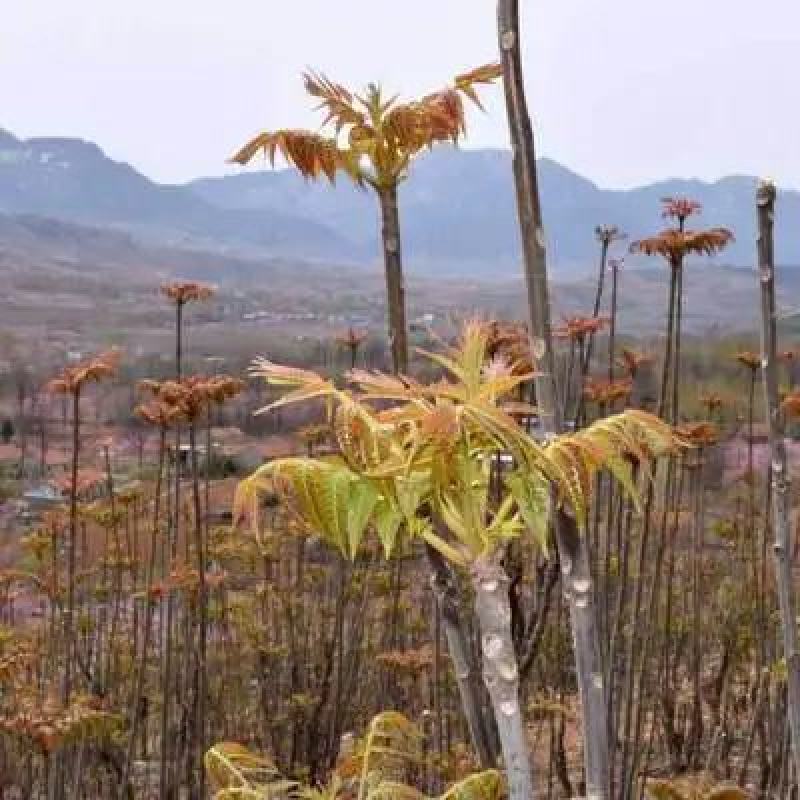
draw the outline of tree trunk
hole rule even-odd
[[[20,453],[17,472],[20,479],[24,479],[26,472],[27,440],[28,438],[26,410],[27,386],[24,371],[17,380],[17,395],[18,417],[16,426],[19,443],[19,449]],[[66,429],[67,405],[67,396],[65,393],[64,398],[64,407],[65,427]]]
[[[47,453],[48,449],[47,420],[47,409],[45,405],[45,396],[37,396],[38,417],[40,458],[39,456],[39,476],[43,481],[47,475]]]
[[[672,378],[672,390],[673,394],[669,420],[674,425],[679,422],[680,408],[681,353],[683,290],[683,262],[681,258],[676,278],[675,293],[675,310],[674,333]]]
[[[773,230],[774,220],[775,186],[763,181],[757,192],[758,222],[758,256],[762,311],[762,362],[765,403],[771,456],[772,522],[774,529],[774,555],[777,587],[781,616],[785,662],[787,666],[788,716],[795,776],[800,776],[800,664],[791,560],[790,485],[784,435],[784,424],[779,403],[777,349],[777,332]]]
[[[545,250],[532,129],[524,92],[519,36],[519,17],[518,0],[498,0],[498,28],[507,107],[514,157],[514,172],[528,296],[532,346],[537,364],[536,393],[542,432],[545,437],[558,434],[562,427],[561,414],[557,405]],[[597,625],[586,541],[566,513],[555,514],[554,525],[572,626],[577,675],[584,717],[583,732],[587,795],[592,800],[604,800],[608,797],[609,761],[607,707],[605,702]]]
[[[173,666],[173,619],[175,611],[175,599],[172,591],[167,591],[166,601],[165,638],[162,666],[161,754],[159,785],[159,798],[167,798],[172,744],[169,733],[173,693],[171,689]],[[174,499],[172,527],[164,579],[168,580],[176,558],[180,527],[181,438],[179,425],[175,425],[174,438]],[[177,300],[175,323],[176,329],[175,366],[176,380],[180,381],[182,376],[183,338],[182,340],[183,310],[183,302]]]
[[[607,259],[610,243],[610,239],[603,237],[601,240],[601,254],[597,288],[593,310],[593,318],[597,318],[599,315],[605,279],[605,275],[607,263]]]
[[[73,394],[72,451],[70,490],[68,559],[67,570],[67,608],[65,637],[66,643],[66,657],[63,696],[63,705],[68,706],[71,698],[73,669],[77,654],[75,635],[75,576],[76,568],[78,484],[80,434],[80,388],[76,387]]]
[[[344,690],[345,652],[345,617],[347,602],[348,576],[347,571],[347,563],[344,557],[339,554],[336,565],[336,600],[334,616],[335,667],[331,719],[330,724],[329,749],[331,754],[337,754],[339,746],[343,713]]]
[[[200,481],[196,437],[196,421],[192,419],[189,429],[189,440],[191,464],[193,519],[198,576],[198,594],[199,620],[197,664],[197,691],[193,737],[193,747],[189,754],[190,765],[195,758],[194,764],[198,767],[198,796],[203,798],[205,787],[205,772],[203,765],[206,743],[207,669],[208,609],[208,589],[206,581],[207,562],[200,492]],[[191,769],[192,781],[196,778],[192,765]],[[206,458],[210,458],[210,453],[206,453]]]
[[[609,345],[608,378],[609,382],[614,381],[615,363],[616,339],[616,325],[617,305],[618,283],[618,265],[612,261],[612,284],[610,310]]]
[[[147,661],[153,624],[154,596],[152,591],[155,575],[156,560],[159,543],[161,496],[166,444],[166,429],[162,427],[159,433],[158,463],[155,488],[153,518],[151,538],[145,582],[145,615],[141,649],[137,666],[135,667],[134,686],[128,706],[130,734],[124,762],[123,785],[127,785],[130,779],[141,718],[140,710],[144,692],[147,668]],[[146,742],[147,735],[145,730],[143,738]]]
[[[675,285],[674,312],[673,355],[672,380],[672,401],[669,420],[673,425],[679,423],[679,418],[681,367],[682,308],[683,304],[683,257],[679,256],[676,261],[677,271]],[[681,216],[679,220],[679,229],[682,234],[685,229],[685,217]]]
[[[475,609],[480,624],[484,682],[489,693],[499,734],[507,776],[510,800],[530,800],[534,797],[533,776],[520,706],[518,669],[511,630],[511,610],[509,598],[509,577],[503,568],[487,559],[478,559],[472,566],[472,578],[475,595]]]
[[[537,404],[542,430],[556,432],[562,425],[555,394],[554,356],[550,341],[550,315],[544,232],[542,223],[533,135],[524,92],[519,35],[518,0],[498,0],[498,26],[507,110],[513,150],[513,164],[529,311],[531,322],[530,333],[538,373],[536,382]]]
[[[403,273],[397,192],[397,185],[378,189],[382,220],[382,241],[384,258],[390,345],[394,373],[407,374],[409,361],[404,278]]]
[[[431,582],[436,598],[452,663],[461,702],[473,746],[481,767],[487,769],[495,766],[495,760],[489,732],[483,712],[471,652],[459,611],[458,594],[451,571],[441,554],[429,546],[425,546],[432,569]]]
[[[599,639],[599,630],[586,539],[572,518],[563,511],[557,514],[554,522],[561,565],[563,590],[569,608],[577,679],[583,714],[583,737],[587,800],[600,800],[607,797],[610,779],[608,733],[609,735],[608,712]]]
[[[601,240],[601,254],[597,287],[593,309],[593,318],[597,319],[599,315],[604,287],[610,241],[608,238],[603,237]],[[589,371],[591,364],[595,338],[595,333],[590,333],[584,360],[582,364],[582,380],[585,381]],[[583,409],[583,400],[581,400],[581,412]]]
[[[669,295],[667,318],[665,353],[660,391],[658,408],[657,412],[659,416],[666,419],[665,415],[669,399],[669,390],[671,371],[673,364],[673,352],[677,273],[674,265],[670,264],[670,272]]]
[[[107,692],[112,683],[112,676],[115,660],[115,645],[121,611],[122,585],[123,579],[121,570],[118,566],[113,569],[114,593],[114,603],[107,638],[106,651],[107,649],[105,669],[100,664],[98,668],[99,674],[97,680],[102,695]],[[113,542],[117,557],[121,558],[122,550],[120,542],[114,484],[108,445],[103,447],[106,478],[106,489],[109,498],[110,514],[110,521],[109,526],[113,534]],[[87,554],[84,547],[84,560]]]

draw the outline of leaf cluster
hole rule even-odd
[[[277,365],[257,359],[251,373],[290,391],[261,412],[290,403],[322,399],[326,404],[339,454],[333,457],[281,459],[268,463],[239,485],[233,517],[256,521],[259,494],[282,486],[308,528],[353,560],[369,531],[375,531],[388,558],[396,551],[401,533],[424,540],[456,564],[465,565],[527,531],[545,548],[547,541],[549,514],[553,503],[567,506],[581,527],[585,522],[597,472],[607,468],[635,499],[634,465],[646,474],[647,462],[680,444],[667,424],[642,411],[630,411],[598,421],[589,428],[541,443],[524,431],[503,407],[504,399],[532,377],[500,354],[488,361],[489,329],[484,323],[468,322],[458,343],[443,353],[420,351],[444,373],[442,379],[425,385],[408,378],[355,370],[348,373],[352,389],[341,389],[312,372]]]
[[[322,127],[328,134],[288,128],[261,133],[246,143],[231,159],[236,163],[247,164],[261,151],[273,165],[278,154],[308,179],[324,178],[333,183],[340,171],[360,186],[367,184],[378,190],[394,186],[403,179],[410,162],[419,152],[442,142],[456,143],[466,132],[464,97],[481,107],[477,88],[496,81],[502,74],[499,64],[489,64],[456,76],[451,85],[413,101],[400,101],[397,96],[387,97],[379,85],[372,83],[360,95],[316,72],[305,73],[304,80],[306,92],[319,103],[317,107],[325,116]]]
[[[470,775],[453,785],[437,798],[431,798],[401,780],[409,766],[419,765],[423,760],[420,731],[403,715],[393,711],[383,711],[373,718],[364,737],[350,761],[357,763],[357,800],[482,800],[500,800],[504,792],[503,777],[495,770],[488,770]],[[311,788],[283,778],[269,758],[254,754],[239,744],[227,742],[212,747],[205,755],[205,767],[212,787],[215,791],[214,800],[272,800],[276,798],[291,798],[295,800],[336,800],[341,797],[352,796],[347,786],[347,776],[353,773],[353,764],[339,765],[327,786]]]
[[[115,374],[119,363],[120,351],[113,349],[99,355],[92,357],[72,366],[64,368],[60,376],[47,383],[46,390],[53,394],[78,394],[86,384],[98,382]]]

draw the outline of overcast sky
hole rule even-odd
[[[495,2],[484,0],[3,0],[0,40],[0,125],[21,136],[76,135],[99,143],[114,159],[125,160],[156,180],[177,181],[226,171],[224,160],[238,144],[261,128],[315,125],[298,75],[308,65],[356,88],[373,79],[406,96],[435,88],[458,71],[496,58]],[[607,187],[624,187],[669,176],[715,178],[729,173],[768,174],[783,184],[800,187],[800,0],[521,0],[527,80],[540,151]],[[493,89],[486,114],[472,113],[469,146],[507,146],[500,89]]]

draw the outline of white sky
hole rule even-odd
[[[225,171],[224,159],[247,137],[262,128],[315,125],[298,73],[310,65],[355,88],[376,79],[392,90],[408,96],[435,88],[458,71],[496,58],[495,3],[489,0],[100,0],[3,0],[0,34],[0,125],[19,135],[76,135],[97,142],[114,158],[128,161],[154,179],[176,181]],[[540,151],[605,186],[620,187],[673,176],[713,178],[732,173],[767,174],[785,185],[800,187],[800,0],[522,0],[527,78]],[[504,111],[500,90],[493,89],[487,115],[472,114],[470,146],[506,146]]]

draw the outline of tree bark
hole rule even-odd
[[[126,752],[123,774],[123,785],[127,785],[130,779],[141,717],[140,708],[144,692],[147,667],[147,660],[153,624],[154,598],[152,590],[155,576],[156,559],[159,543],[161,499],[166,443],[166,429],[162,427],[159,433],[158,463],[155,488],[152,531],[145,582],[145,596],[146,600],[144,626],[138,663],[135,669],[134,686],[129,703],[130,735]],[[146,730],[144,737],[146,742]]]
[[[681,259],[677,274],[675,290],[675,312],[673,358],[674,362],[672,372],[672,388],[673,394],[669,420],[674,425],[680,421],[680,396],[681,362],[682,313],[683,301],[683,260]]]
[[[607,267],[608,256],[611,240],[603,236],[601,240],[601,253],[597,287],[592,317],[596,320],[599,316],[605,282],[605,275]],[[584,360],[582,364],[582,380],[585,381],[590,368],[594,346],[595,334],[590,332]],[[583,400],[581,400],[581,406],[583,406]]]
[[[616,333],[617,300],[618,288],[618,264],[612,261],[612,284],[610,308],[609,337],[609,345],[608,378],[609,382],[613,382],[615,369]]]
[[[171,689],[173,666],[173,619],[175,611],[175,599],[172,592],[168,588],[166,598],[165,640],[162,661],[161,757],[159,783],[159,798],[167,798],[172,744],[169,733],[173,693]],[[174,499],[172,527],[164,579],[167,583],[176,558],[180,527],[181,449],[180,425],[176,425],[174,436]],[[183,341],[183,301],[176,301],[175,332],[175,379],[180,382],[182,375]]]
[[[773,228],[774,224],[775,186],[763,181],[757,193],[758,237],[757,243],[762,312],[762,327],[761,334],[763,382],[771,458],[772,520],[774,539],[773,545],[777,587],[781,618],[785,661],[787,666],[788,718],[795,775],[800,775],[800,666],[792,569],[791,565],[790,484],[784,435],[784,423],[779,403],[778,386],[777,331]]]
[[[472,566],[472,578],[475,595],[475,608],[480,625],[484,683],[489,693],[499,734],[507,776],[510,800],[530,800],[534,797],[533,776],[520,706],[519,687],[519,675],[511,628],[511,610],[509,596],[509,576],[502,567],[488,559],[478,559]]]
[[[377,190],[380,203],[382,219],[382,242],[384,258],[390,345],[394,372],[400,374],[407,374],[409,361],[404,278],[403,273],[397,190],[397,185],[382,187]]]
[[[587,800],[601,800],[607,797],[610,782],[608,733],[609,729],[603,666],[599,642],[599,630],[586,539],[571,516],[562,511],[557,513],[554,523],[561,565],[563,590],[569,608],[577,679],[583,714],[583,737]]]
[[[198,796],[203,798],[205,790],[205,772],[203,765],[206,743],[207,670],[208,610],[208,589],[206,581],[207,562],[203,520],[201,508],[199,466],[196,439],[196,420],[192,420],[189,429],[189,439],[191,467],[193,513],[193,522],[198,573],[198,593],[197,597],[199,622],[197,664],[197,692],[193,735],[194,739],[192,751],[189,755],[190,761],[193,757],[198,770],[197,780],[199,781]],[[210,458],[210,453],[206,452],[206,459]],[[195,777],[193,769],[191,772],[193,781]]]
[[[473,746],[479,760],[481,768],[487,769],[495,767],[495,760],[489,732],[483,712],[470,649],[459,610],[458,595],[451,570],[439,552],[426,545],[429,562],[432,568],[431,582],[436,599],[453,667],[460,698]]]
[[[73,667],[77,654],[77,648],[75,638],[75,584],[77,539],[78,483],[80,440],[80,386],[73,391],[72,450],[72,457],[70,487],[68,561],[67,568],[67,606],[65,640],[66,644],[66,657],[63,696],[64,707],[69,705],[72,691]]]
[[[527,287],[533,354],[537,363],[536,392],[542,434],[546,437],[556,436],[562,429],[561,414],[557,402],[551,329],[545,244],[539,195],[533,134],[524,91],[519,34],[519,0],[498,0],[498,31],[507,107],[514,159],[513,163]],[[604,800],[608,797],[609,775],[608,723],[596,618],[586,542],[567,513],[557,512],[553,521],[572,626],[577,675],[584,720],[583,728],[584,756],[587,788],[586,795],[589,800]]]
[[[670,274],[669,293],[666,334],[665,353],[657,414],[661,417],[666,419],[665,415],[669,400],[669,391],[671,371],[673,364],[673,353],[674,333],[677,273],[674,265],[670,264]]]

